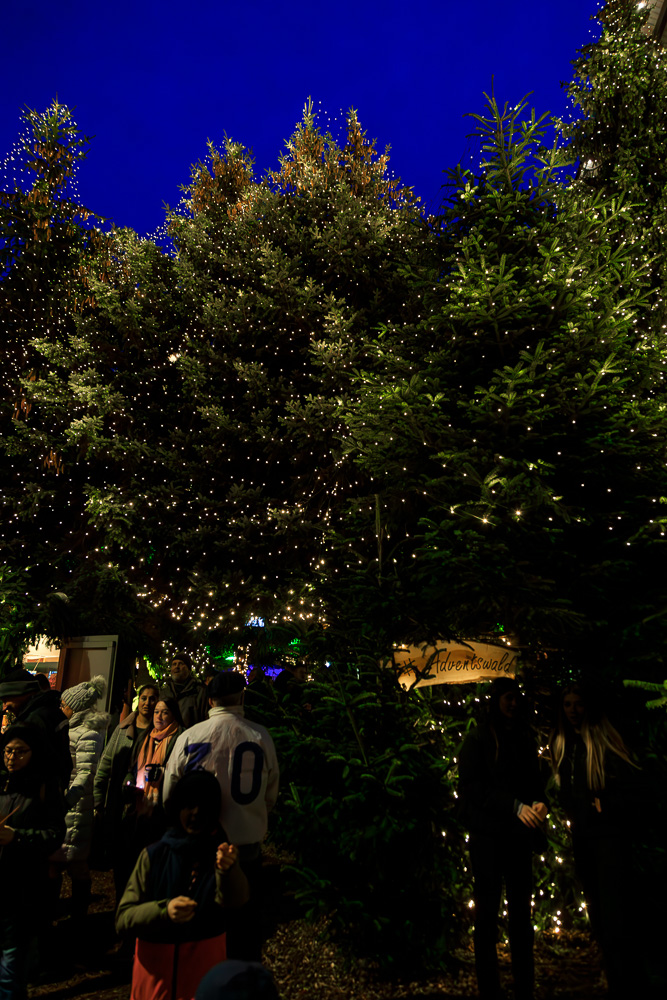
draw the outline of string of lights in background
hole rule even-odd
[[[416,198],[395,179],[351,112],[340,142],[321,128],[311,105],[288,143],[278,171],[257,182],[249,152],[230,140],[194,167],[184,201],[167,218],[168,247],[104,225],[77,204],[74,170],[86,151],[68,110],[59,105],[29,119],[5,167],[0,321],[8,350],[2,357],[2,627],[118,632],[156,667],[185,644],[199,663],[247,671],[254,663],[248,629],[281,627],[335,639],[351,675],[363,675],[357,652],[438,636],[485,635],[501,620],[530,657],[551,649],[588,661],[592,648],[607,669],[661,648],[658,617],[667,600],[656,565],[666,520],[664,285],[664,213],[667,76],[663,54],[645,37],[620,1],[610,5],[601,43],[584,56],[572,95],[586,112],[562,126],[572,148],[543,152],[545,129],[525,105],[505,109],[491,101],[476,122],[485,147],[482,168],[456,174],[442,219],[426,219]],[[565,887],[572,883],[561,822],[549,824],[554,862],[546,854],[537,875],[536,923],[561,932]],[[437,697],[419,724],[447,746],[441,762],[450,785],[471,699]],[[650,116],[654,146],[629,125]],[[392,692],[406,713],[419,696]],[[376,776],[394,767],[379,752]]]

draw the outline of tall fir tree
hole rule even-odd
[[[208,162],[194,165],[185,207],[169,216],[177,253],[173,257],[128,232],[115,232],[87,263],[84,276],[89,295],[64,339],[41,337],[32,343],[47,363],[25,390],[33,413],[22,433],[20,450],[25,465],[38,438],[76,479],[76,552],[67,533],[52,539],[54,564],[74,558],[77,570],[63,588],[88,615],[107,614],[110,604],[125,608],[138,627],[157,637],[197,635],[232,627],[257,614],[312,621],[320,606],[312,593],[315,567],[326,557],[326,527],[348,491],[356,489],[354,467],[342,461],[336,442],[335,398],[348,394],[356,344],[366,344],[370,329],[383,322],[402,323],[418,306],[403,270],[423,253],[428,233],[413,196],[388,175],[387,155],[378,156],[351,112],[344,145],[321,133],[308,107],[275,173],[256,183],[248,151],[229,140],[221,152],[210,144]],[[55,503],[37,490],[38,507]],[[60,492],[57,506],[71,502]]]
[[[76,528],[75,504],[53,504],[54,484],[62,485],[66,477],[62,454],[45,435],[33,431],[44,417],[48,423],[48,405],[38,416],[28,387],[48,374],[49,366],[36,344],[40,339],[63,345],[75,330],[73,317],[89,298],[84,262],[100,243],[100,235],[90,223],[91,213],[78,202],[75,171],[87,152],[89,139],[79,132],[69,109],[56,101],[43,113],[27,109],[22,117],[22,130],[16,147],[5,161],[0,199],[0,326],[4,343],[0,359],[0,428],[2,512],[2,556],[5,581],[12,580],[2,605],[8,617],[4,626],[13,636],[9,658],[13,659],[28,633],[57,631],[67,618],[65,606],[52,595],[59,590],[56,572],[52,572],[53,540]],[[18,587],[20,600],[11,592]],[[77,488],[69,491],[70,502]]]
[[[354,111],[348,115],[344,145],[320,131],[309,104],[280,162],[280,167],[259,184],[248,183],[248,167],[238,168],[239,149],[228,143],[223,157],[211,151],[212,176],[204,166],[195,169],[190,192],[190,211],[186,217],[171,216],[178,251],[177,268],[193,320],[187,331],[187,356],[183,358],[184,390],[201,421],[189,473],[203,500],[196,545],[201,557],[195,601],[201,612],[225,605],[226,590],[235,596],[219,623],[227,625],[230,614],[282,615],[312,621],[319,611],[318,598],[309,598],[317,568],[327,556],[326,534],[346,495],[358,488],[356,469],[343,461],[337,441],[336,399],[350,394],[350,370],[362,353],[370,331],[382,323],[404,323],[420,308],[404,271],[426,251],[429,236],[412,193],[388,176],[388,154],[378,156],[363,132]],[[241,183],[230,181],[230,173],[244,178]],[[228,188],[237,200],[229,204]]]
[[[664,250],[667,233],[667,162],[665,156],[667,137],[667,53],[647,27],[650,4],[640,4],[633,0],[608,0],[594,16],[601,25],[601,34],[597,41],[582,48],[574,64],[575,75],[567,90],[576,112],[573,122],[560,124],[564,135],[570,142],[580,182],[588,188],[610,197],[622,196],[633,208],[619,237],[632,240],[637,254],[650,263],[651,282],[656,291],[647,304],[648,312],[639,311],[637,319],[647,334],[664,338],[667,327],[667,267]]]
[[[340,552],[351,543],[351,557],[338,562],[338,580],[323,580],[343,616],[353,617],[360,608],[385,643],[490,635],[502,629],[532,651],[556,650],[590,670],[646,670],[664,644],[662,561],[665,542],[665,356],[636,321],[652,302],[651,275],[639,232],[632,240],[633,204],[595,193],[563,176],[568,161],[558,145],[542,150],[547,121],[523,116],[525,105],[501,111],[491,98],[486,116],[475,116],[485,155],[480,176],[461,173],[440,233],[442,264],[421,289],[428,317],[404,343],[384,336],[376,341],[376,372],[359,372],[359,403],[343,408],[348,429],[346,449],[374,485],[364,500],[355,501]]]

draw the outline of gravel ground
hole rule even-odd
[[[478,996],[475,981],[472,948],[457,954],[461,970],[457,978],[444,972],[419,982],[381,981],[370,966],[348,967],[337,947],[325,940],[326,920],[314,925],[294,916],[294,908],[287,899],[285,906],[278,907],[275,930],[266,943],[264,961],[274,974],[282,1000],[420,1000],[427,997],[447,1000],[471,1000]],[[74,941],[68,918],[61,919],[56,929],[56,946],[47,967],[30,989],[29,997],[47,997],[51,1000],[129,1000],[131,962],[115,941],[113,931],[113,885],[110,873],[94,873],[94,899],[86,927],[85,940]],[[606,995],[596,948],[585,935],[553,935],[541,934],[537,942],[536,955],[537,1000],[587,1000]],[[511,982],[507,950],[500,947],[501,966],[508,986]]]

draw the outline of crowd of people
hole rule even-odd
[[[109,733],[110,716],[97,708],[105,693],[104,677],[95,677],[58,693],[24,669],[14,670],[0,685],[6,727],[0,742],[3,764],[0,780],[0,879],[13,904],[0,915],[0,998],[25,1000],[30,942],[35,936],[47,939],[56,914],[65,870],[71,879],[70,914],[74,933],[87,915],[91,894],[89,856],[94,842],[113,870],[116,899],[116,931],[134,945],[131,1000],[222,1000],[226,997],[276,998],[275,985],[262,965],[261,846],[278,793],[279,769],[273,739],[251,710],[264,678],[255,676],[249,692],[242,673],[208,671],[205,683],[197,679],[188,653],[177,653],[165,684],[146,683],[130,696],[118,725]],[[534,989],[532,898],[532,856],[543,850],[549,802],[532,729],[523,717],[520,689],[512,678],[495,680],[486,720],[466,736],[459,757],[461,819],[469,831],[469,851],[474,884],[474,948],[479,991],[483,1000],[502,998],[496,946],[503,883],[506,891],[513,979],[516,1000],[532,1000]],[[600,944],[611,997],[624,997],[637,981],[636,963],[631,962],[633,890],[627,858],[629,831],[640,773],[619,733],[580,686],[565,689],[550,743],[552,782],[570,823],[575,868],[585,894],[593,930]],[[276,698],[297,692],[307,679],[302,667],[289,667],[276,682]],[[244,710],[246,695],[251,703],[250,719]],[[299,705],[311,712],[306,696]]]
[[[24,669],[13,670],[0,685],[5,727],[0,742],[4,764],[0,780],[0,864],[4,886],[16,889],[14,907],[4,908],[0,924],[0,997],[4,1000],[26,1000],[31,940],[39,939],[45,955],[60,899],[64,871],[71,877],[70,915],[72,934],[80,933],[91,898],[90,851],[103,855],[115,878],[117,934],[134,944],[131,1000],[192,1000],[201,980],[204,997],[278,998],[270,975],[261,965],[261,843],[267,831],[268,813],[277,800],[279,772],[273,740],[265,727],[244,718],[245,677],[236,671],[213,672],[205,684],[196,678],[188,653],[173,656],[169,677],[161,687],[151,682],[142,686],[113,731],[109,733],[110,715],[97,709],[106,694],[104,677],[96,677],[58,692]]]

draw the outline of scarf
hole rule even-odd
[[[143,806],[149,810],[158,804],[160,791],[163,779],[167,748],[171,738],[177,734],[179,727],[175,719],[169,726],[161,730],[153,729],[143,741],[139,752],[137,766],[137,788],[143,788]],[[157,780],[147,780],[146,769],[151,765],[160,765]]]

